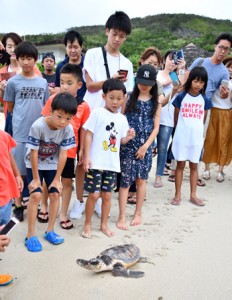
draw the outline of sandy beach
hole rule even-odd
[[[185,169],[182,192],[182,202],[180,206],[176,207],[170,204],[172,198],[174,194],[174,183],[168,181],[165,175],[163,179],[164,187],[154,189],[153,184],[155,175],[156,159],[154,157],[152,170],[147,185],[147,193],[143,208],[143,225],[135,227],[129,226],[129,231],[122,231],[116,228],[115,224],[118,216],[118,206],[117,193],[113,194],[111,214],[108,225],[115,231],[115,237],[109,238],[99,231],[100,219],[94,214],[92,221],[93,239],[84,239],[80,235],[84,221],[85,215],[79,220],[74,220],[74,229],[65,231],[61,229],[57,218],[56,231],[64,237],[65,241],[62,245],[54,246],[44,240],[43,235],[46,224],[37,223],[37,234],[43,246],[43,251],[38,253],[29,253],[23,243],[27,231],[26,212],[24,222],[20,223],[10,234],[11,242],[5,253],[0,253],[0,273],[9,273],[15,278],[12,285],[0,288],[0,300],[36,300],[71,299],[90,300],[113,299],[170,300],[232,300],[232,217],[232,169],[231,165],[225,168],[225,181],[221,183],[216,182],[216,166],[211,167],[211,179],[207,181],[205,187],[198,187],[198,195],[207,204],[203,207],[197,207],[189,202],[189,168]],[[127,243],[134,243],[140,248],[142,256],[147,257],[148,263],[136,265],[131,269],[145,271],[145,276],[138,279],[115,277],[109,272],[97,274],[82,268],[75,263],[77,258],[89,259],[95,257],[102,251],[109,247]],[[132,217],[135,206],[127,204],[128,225]],[[4,120],[1,112],[0,121],[0,128],[3,128]]]

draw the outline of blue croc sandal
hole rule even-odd
[[[28,251],[33,252],[38,252],[42,250],[42,246],[37,237],[36,236],[32,236],[32,237],[28,239],[29,238],[25,238],[25,246],[26,246]]]
[[[46,231],[44,234],[44,238],[51,243],[51,244],[56,245],[60,244],[64,242],[64,238],[60,236],[53,231],[47,233]]]

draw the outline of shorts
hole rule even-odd
[[[1,207],[0,208],[0,226],[3,225],[7,224],[10,220],[11,216],[12,200],[10,200],[7,204]]]
[[[43,180],[43,178],[46,184],[48,188],[49,187],[53,180],[56,174],[56,170],[38,170],[39,175],[41,184],[42,187]],[[32,169],[30,168],[26,168],[27,176],[27,181],[29,185],[30,183],[33,179]],[[51,187],[48,191],[48,193],[59,193],[59,192],[55,187]],[[37,189],[32,192],[33,193],[38,192],[42,193],[42,192],[41,188],[38,187]]]
[[[114,189],[116,185],[116,178],[117,172],[98,170],[90,169],[88,173],[85,174],[85,190],[89,192],[90,193],[100,193],[100,191],[107,192],[112,192]]]
[[[26,170],[25,157],[27,148],[26,147],[26,143],[21,142],[17,142],[17,143],[16,147],[12,149],[12,153],[14,157],[19,170],[21,176],[25,176],[26,174]]]
[[[73,158],[67,158],[66,163],[62,172],[61,176],[64,178],[75,178],[75,159]]]

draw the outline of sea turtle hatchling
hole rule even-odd
[[[95,258],[89,259],[91,260],[77,259],[76,261],[80,266],[89,270],[96,272],[111,271],[114,276],[118,276],[132,278],[138,278],[144,276],[144,272],[138,271],[132,271],[127,268],[132,266],[138,262],[147,262],[147,259],[140,256],[140,249],[133,244],[126,244],[124,245],[117,246],[107,249],[102,252]]]

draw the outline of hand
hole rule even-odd
[[[20,175],[16,176],[15,177],[19,191],[22,192],[23,191],[24,183]]]
[[[185,70],[186,64],[186,60],[185,62],[184,58],[182,58],[178,60],[177,66],[177,70],[183,69],[184,70]]]
[[[220,87],[220,98],[224,99],[228,98],[229,94],[229,88],[226,87],[222,85]]]
[[[87,172],[88,172],[92,165],[92,163],[90,159],[89,158],[85,158],[83,163],[83,167],[86,173]]]
[[[136,134],[135,130],[133,129],[135,128],[130,128],[127,132],[127,136],[128,140],[130,140],[134,138]]]
[[[142,159],[143,160],[145,156],[147,149],[148,148],[144,145],[142,145],[138,150],[135,155],[136,159]]]
[[[52,187],[53,187],[57,189],[60,195],[62,193],[63,187],[62,182],[61,184],[60,180],[54,179],[48,188],[49,191]]]
[[[112,78],[117,79],[119,79],[122,83],[123,81],[123,83],[127,81],[127,77],[124,77],[124,75],[120,75],[117,73],[113,75]]]
[[[9,237],[8,237],[5,235],[0,235],[0,252],[4,252],[5,251],[5,247],[7,247],[9,245],[10,241]],[[3,225],[0,229],[0,230],[4,227]]]
[[[2,80],[1,82],[0,80],[0,91],[4,94],[6,88],[7,82],[6,80]]]
[[[51,87],[49,87],[49,91],[50,95],[52,95],[56,93],[56,92],[55,88]]]
[[[37,188],[41,188],[42,191],[42,187],[39,179],[37,180],[36,178],[35,180],[33,179],[28,186],[29,192],[30,193],[37,189]]]

